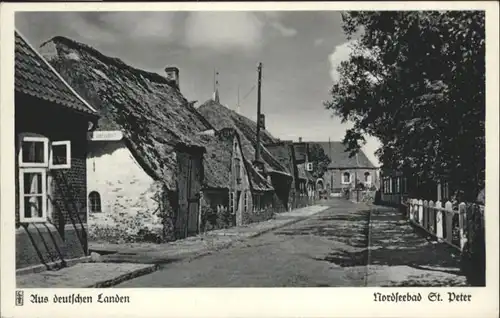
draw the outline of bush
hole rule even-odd
[[[485,235],[483,218],[478,206],[476,205],[467,205],[467,224],[471,225],[466,228],[467,241],[461,254],[461,261],[460,265],[463,273],[466,277],[469,284],[473,286],[485,286],[486,283],[485,278],[486,267],[485,248]]]
[[[148,228],[142,228],[131,238],[133,242],[142,242],[157,243],[161,243],[164,241],[162,236],[161,233],[159,233],[155,232]]]

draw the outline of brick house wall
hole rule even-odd
[[[135,241],[145,239],[144,237],[137,237],[139,231],[151,237],[155,237],[159,240],[163,235],[163,221],[159,211],[161,207],[162,184],[154,180],[139,164],[123,140],[112,140],[94,141],[88,140],[89,154],[86,162],[88,185],[86,196],[90,199],[91,192],[94,199],[97,193],[100,200],[100,211],[93,211],[95,207],[89,206],[89,234],[91,240],[100,241],[109,241],[113,242],[127,240]]]
[[[356,173],[359,181],[364,183],[365,179],[365,173],[369,173],[371,177],[371,184],[378,187],[378,182],[377,169],[328,169],[323,176],[324,186],[327,190],[331,188],[332,192],[341,192],[341,190],[345,188],[354,187],[355,177]],[[349,184],[343,183],[342,176],[346,171],[351,175]]]
[[[88,249],[87,243],[86,186],[86,137],[89,124],[89,118],[73,111],[51,103],[21,94],[16,94],[15,100],[16,106],[15,126],[16,180],[15,188],[16,202],[16,267],[18,268],[61,261],[86,256]],[[48,170],[46,182],[48,195],[53,198],[47,202],[47,222],[35,223],[20,223],[19,190],[19,177],[18,154],[20,150],[20,136],[24,133],[32,133],[45,137],[50,141],[70,140],[71,144],[71,168],[59,170]]]

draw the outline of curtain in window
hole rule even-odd
[[[24,173],[24,192],[25,198],[24,209],[25,217],[29,218],[32,217],[43,217],[42,204],[43,196],[42,181],[42,177],[41,173]]]

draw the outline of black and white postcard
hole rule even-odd
[[[167,317],[305,317],[458,317],[467,316],[493,317],[499,314],[498,299],[498,2],[413,2],[149,3],[2,3],[1,141],[2,315],[6,317],[102,316]]]

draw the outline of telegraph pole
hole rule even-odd
[[[260,120],[261,114],[261,91],[262,69],[262,63],[258,63],[258,80],[257,111],[257,122],[256,143],[257,143],[255,156],[255,160],[257,164],[260,164],[260,134],[261,124]]]

